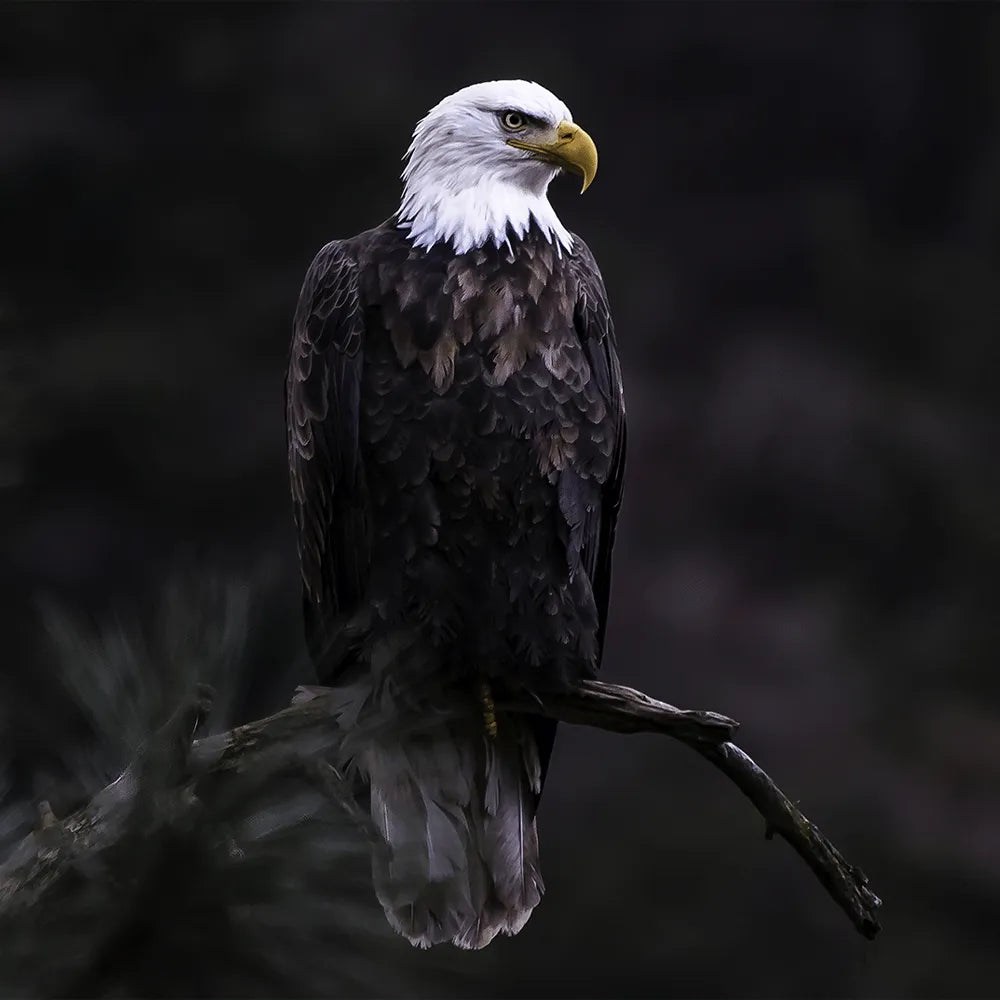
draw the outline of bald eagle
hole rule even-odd
[[[377,228],[323,246],[307,271],[297,306],[286,383],[288,455],[308,646],[320,679],[340,692],[341,720],[351,727],[350,771],[382,842],[373,853],[373,884],[390,924],[414,944],[482,948],[499,932],[517,934],[543,893],[535,819],[555,734],[553,720],[501,711],[504,692],[543,698],[596,673],[601,656],[608,610],[612,551],[622,492],[626,434],[621,374],[604,281],[586,243],[562,225],[547,197],[548,185],[563,170],[581,176],[584,191],[597,171],[596,145],[555,95],[533,82],[496,80],[467,87],[439,102],[417,125],[407,152],[400,209]]]

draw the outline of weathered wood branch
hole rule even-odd
[[[107,870],[111,878],[129,881],[130,838],[148,838],[153,827],[179,823],[198,824],[199,804],[236,787],[253,790],[254,782],[288,770],[307,775],[350,813],[350,796],[337,771],[318,762],[337,748],[345,735],[334,719],[333,694],[325,688],[300,688],[290,708],[218,735],[195,740],[190,738],[199,707],[180,709],[150,742],[159,744],[160,752],[142,754],[116,781],[102,790],[84,807],[61,821],[44,808],[38,828],[20,843],[0,867],[0,927],[30,909],[61,906],[73,889],[75,872],[96,865]],[[717,713],[681,710],[628,687],[588,680],[571,693],[543,698],[502,698],[497,710],[524,712],[622,733],[659,733],[680,740],[725,773],[753,803],[766,822],[766,835],[779,834],[800,854],[864,937],[873,938],[880,928],[876,913],[881,904],[862,872],[850,863],[748,756],[731,741],[738,723]],[[141,789],[149,786],[148,767],[156,766],[157,805]]]
[[[732,737],[738,728],[738,722],[714,712],[679,709],[634,689],[620,685],[593,680],[581,682],[576,690],[569,694],[549,695],[534,701],[528,698],[498,703],[500,709],[546,715],[565,722],[585,725],[621,733],[658,733],[684,740],[702,740],[720,742]]]
[[[803,858],[837,904],[845,911],[858,931],[867,938],[874,939],[881,927],[876,915],[882,901],[870,890],[867,877],[860,869],[846,861],[837,849],[743,750],[730,741],[739,724],[717,713],[681,710],[628,687],[596,681],[585,681],[572,694],[533,703],[529,700],[503,705],[507,708],[549,716],[564,721],[625,733],[660,733],[680,740],[723,772],[749,798],[765,821],[768,840],[777,832]]]
[[[681,736],[682,740],[729,777],[751,801],[767,822],[766,835],[770,840],[775,833],[784,838],[806,862],[834,900],[847,914],[859,932],[870,940],[881,930],[876,913],[881,906],[881,899],[870,890],[867,876],[860,869],[846,861],[834,845],[795,805],[760,767],[742,750],[730,741],[715,744],[694,741]]]

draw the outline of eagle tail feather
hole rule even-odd
[[[424,948],[447,941],[463,949],[482,949],[500,932],[513,936],[522,929],[543,894],[535,816],[540,769],[531,731],[524,721],[514,716],[501,717],[496,738],[488,738],[477,715],[435,724],[434,729],[397,736],[391,744],[385,736],[369,746],[363,758],[370,790],[372,820],[384,843],[373,855],[373,881],[390,926],[416,946]]]
[[[535,802],[540,780],[540,767],[530,731],[518,720],[508,717],[505,721],[502,737],[498,727],[497,738],[486,745],[485,818],[482,841],[488,868],[493,872],[496,894],[505,912],[505,920],[501,930],[512,936],[523,927],[544,890],[539,867],[539,849],[535,817]]]

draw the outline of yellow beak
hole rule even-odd
[[[538,158],[581,175],[583,179],[581,194],[589,187],[597,172],[598,156],[596,145],[588,133],[575,123],[563,121],[555,128],[553,137],[549,140],[531,142],[512,138],[507,140],[508,144],[537,154]]]

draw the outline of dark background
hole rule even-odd
[[[742,721],[741,742],[868,875],[885,902],[883,935],[865,944],[786,845],[764,841],[761,821],[733,787],[677,743],[577,729],[561,732],[539,820],[547,897],[520,936],[454,959],[480,996],[997,996],[1000,979],[1000,691],[996,574],[1000,540],[997,387],[1000,364],[1000,10],[991,5],[621,4],[131,4],[13,4],[0,8],[0,626],[6,638],[4,713],[19,782],[46,794],[31,761],[26,694],[44,656],[35,604],[40,593],[98,621],[154,606],[163,580],[180,571],[240,579],[255,595],[239,714],[247,718],[281,706],[303,674],[296,566],[285,470],[282,383],[293,306],[310,257],[325,242],[377,224],[397,207],[401,158],[414,122],[443,95],[484,78],[534,78],[561,96],[600,146],[601,172],[586,197],[557,180],[551,194],[565,224],[585,237],[601,264],[616,318],[631,423],[605,675],[684,705],[722,711]]]

